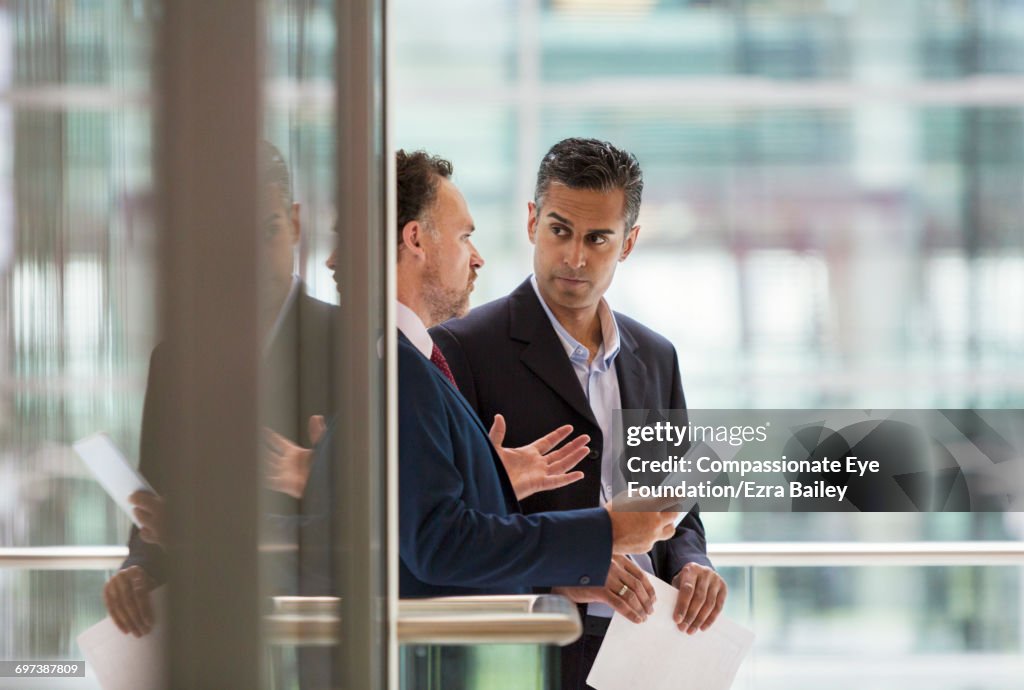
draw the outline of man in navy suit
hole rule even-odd
[[[565,427],[517,449],[493,444],[484,425],[455,385],[448,365],[428,333],[428,327],[466,312],[477,270],[485,263],[470,241],[475,228],[463,197],[451,180],[452,164],[425,152],[397,152],[398,214],[397,305],[399,385],[399,521],[400,593],[402,597],[521,592],[537,586],[586,585],[604,583],[613,555],[647,550],[657,541],[672,535],[677,513],[613,511],[596,505],[568,511],[521,514],[518,499],[577,479],[578,475],[562,474],[587,452],[579,438],[556,450],[552,449],[570,433]]]
[[[666,339],[627,316],[612,312],[604,298],[617,264],[630,256],[640,231],[636,223],[644,180],[636,157],[607,143],[589,139],[568,139],[553,146],[541,163],[533,202],[529,203],[528,236],[534,247],[534,274],[508,296],[473,310],[468,316],[436,327],[431,333],[447,359],[459,388],[484,421],[496,419],[498,437],[514,444],[555,423],[569,424],[591,436],[593,449],[581,467],[585,479],[563,488],[533,496],[522,503],[526,511],[580,510],[601,505],[611,497],[616,464],[612,449],[612,418],[614,409],[680,410],[685,407],[676,352]],[[674,611],[679,629],[691,633],[712,625],[727,596],[725,584],[707,559],[704,529],[695,507],[679,525],[671,539],[657,544],[651,552],[615,558],[604,584],[558,590],[587,608],[584,638],[562,651],[562,688],[583,689],[613,609],[639,623],[650,613],[653,590],[647,579],[649,573],[680,587]]]

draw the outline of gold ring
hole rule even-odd
[[[618,596],[622,597],[625,593],[630,591],[629,587],[624,583],[623,582],[622,586],[618,592]]]

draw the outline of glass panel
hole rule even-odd
[[[99,431],[106,432],[133,465],[138,461],[139,431],[149,355],[156,338],[155,302],[157,282],[153,195],[151,82],[155,19],[154,2],[0,1],[0,487],[0,548],[125,544],[130,520],[103,492],[71,448],[72,442]],[[75,639],[82,630],[103,617],[104,572],[25,571],[0,569],[0,660],[83,659]],[[94,687],[89,677],[74,687]]]
[[[282,170],[263,181],[273,189],[280,231],[290,233],[287,241],[277,245],[278,254],[284,250],[284,262],[271,260],[264,265],[261,279],[278,288],[264,292],[261,307],[276,330],[268,335],[266,354],[262,362],[262,427],[277,437],[268,446],[280,472],[269,469],[265,479],[264,507],[271,516],[261,540],[284,546],[289,551],[268,574],[268,595],[317,595],[338,594],[331,561],[331,504],[312,510],[319,497],[331,495],[334,474],[331,458],[310,456],[304,463],[293,454],[314,447],[334,415],[332,363],[337,349],[332,336],[336,318],[337,289],[325,264],[336,243],[334,234],[336,181],[334,159],[337,126],[334,107],[335,20],[332,0],[269,0],[266,4],[265,109],[264,140],[276,150]],[[330,687],[332,672],[332,647],[276,647],[272,649],[273,673],[268,686],[278,689]],[[289,526],[278,530],[278,519]],[[294,453],[280,452],[291,446]]]
[[[159,29],[168,49],[162,65],[180,71],[187,61],[174,51],[203,24],[184,11],[161,27],[158,19],[174,14],[154,0],[117,2],[0,0],[0,357],[0,550],[0,659],[82,659],[75,636],[105,615],[104,592],[115,570],[32,571],[13,561],[11,547],[115,545],[128,542],[130,522],[94,480],[69,444],[103,430],[161,494],[170,477],[190,476],[189,498],[229,489],[176,463],[165,429],[186,427],[175,416],[194,414],[166,392],[216,358],[191,351],[178,362],[169,353],[188,351],[187,338],[163,338],[156,314],[158,275],[170,262],[177,270],[168,321],[209,317],[212,309],[195,308],[195,286],[206,287],[210,303],[224,307],[225,281],[259,299],[263,446],[260,457],[261,509],[261,567],[238,580],[237,592],[248,593],[259,574],[265,595],[338,593],[342,585],[377,597],[367,610],[387,612],[383,551],[384,401],[383,363],[375,347],[383,321],[383,182],[375,179],[361,198],[347,188],[348,207],[374,206],[366,222],[350,223],[365,249],[358,269],[341,274],[373,294],[350,318],[376,317],[356,328],[338,327],[337,288],[327,262],[335,248],[338,186],[335,157],[340,128],[335,107],[336,3],[331,0],[269,0],[265,3],[266,35],[264,143],[259,146],[261,223],[254,226],[256,252],[239,242],[240,257],[222,276],[189,282],[179,276],[206,275],[210,259],[196,227],[174,228],[173,250],[158,259],[153,180],[153,51]],[[266,656],[265,684],[273,688],[327,687],[334,650],[275,648]],[[357,469],[372,487],[350,490],[373,501],[362,513],[344,494],[334,501],[338,447],[313,448],[316,439],[345,420],[347,442],[357,442],[360,429],[377,429],[377,436],[362,444],[369,468]],[[378,71],[349,80],[362,87],[370,121],[362,123],[377,158],[347,158],[349,180],[382,173],[383,116],[373,96],[383,76]],[[180,562],[135,530],[129,563],[143,568],[149,585],[162,583]],[[371,61],[380,57],[380,36],[351,25],[379,26],[380,6],[370,2],[343,4],[353,14],[343,26],[360,41]],[[353,685],[384,676],[386,622],[381,617],[364,657],[343,670],[358,668]],[[186,127],[180,128],[163,169],[180,171],[204,157]],[[333,399],[338,361],[352,361],[342,380],[363,394],[339,416]],[[354,514],[371,545],[351,545],[331,528]],[[372,563],[375,580],[357,571],[342,581],[333,570],[341,550],[355,563]],[[365,353],[340,355],[336,332],[362,334]],[[166,132],[195,114],[164,99]],[[188,606],[209,596],[212,586],[200,577],[190,579]],[[199,392],[232,386],[232,370],[199,382]],[[195,559],[215,538],[192,534],[187,557]],[[244,514],[231,516],[241,545],[252,526]],[[209,649],[237,653],[225,636],[212,636]],[[259,280],[247,281],[246,257],[258,258]],[[193,437],[209,440],[209,416],[201,423]],[[245,305],[239,299],[237,333],[245,332]],[[115,548],[101,565],[120,563],[123,551]],[[211,69],[223,67],[222,56],[206,52]],[[180,654],[183,643],[172,627],[171,650]],[[210,672],[201,661],[178,674]],[[239,477],[238,501],[245,506],[244,477]],[[226,107],[211,114],[210,124],[231,111]],[[181,387],[197,398],[194,379]],[[205,159],[220,164],[223,147]],[[227,153],[248,154],[236,141]],[[247,199],[244,181],[231,186]],[[96,687],[91,677],[76,687]],[[247,358],[239,348],[240,372]],[[318,491],[312,499],[303,484]]]
[[[1017,408],[1024,404],[1024,284],[1024,196],[1020,195],[1024,124],[1019,96],[1024,62],[1024,5],[996,0],[878,3],[774,0],[612,3],[570,0],[541,0],[518,4],[515,23],[451,47],[443,31],[486,6],[497,17],[509,11],[509,2],[445,0],[418,14],[409,0],[396,0],[393,21],[396,145],[427,149],[453,160],[457,181],[478,224],[473,240],[487,261],[472,293],[474,306],[508,294],[532,269],[532,251],[524,232],[538,164],[547,148],[565,136],[601,137],[636,154],[646,175],[637,249],[619,267],[607,297],[611,306],[668,337],[677,349],[687,404],[697,407]],[[771,516],[703,514],[710,542],[749,540],[1019,539],[1020,524],[995,515],[899,515],[886,518],[884,530],[869,515]],[[491,72],[485,85],[469,65],[516,65]]]
[[[402,645],[400,659],[400,689],[405,690],[502,690],[506,688],[517,688],[535,690],[556,690],[561,686],[557,668],[560,660],[557,648],[534,645],[501,645],[459,647],[428,645]]]
[[[487,262],[472,294],[474,307],[508,294],[532,269],[532,251],[524,232],[538,166],[549,146],[568,136],[603,138],[636,154],[646,174],[640,239],[606,295],[610,305],[668,337],[677,349],[687,403],[696,408],[879,408],[1019,408],[1024,402],[1024,287],[1022,112],[1024,4],[997,0],[916,0],[898,3],[766,0],[668,0],[616,3],[587,0],[538,0],[517,4],[515,21],[451,47],[443,32],[486,6],[497,17],[510,10],[507,1],[445,0],[416,15],[412,0],[393,2],[395,137],[398,148],[430,150],[454,161],[456,179],[478,224],[473,240]],[[1020,675],[1021,646],[1015,631],[1009,644],[996,644],[1000,631],[1020,628],[1020,570],[952,568],[841,568],[821,570],[757,569],[743,578],[729,567],[727,613],[756,627],[759,645],[736,687],[1013,687]],[[702,513],[709,544],[742,541],[933,541],[1022,539],[1024,526],[1015,514],[812,515]],[[876,653],[891,630],[904,645],[892,667]],[[959,579],[971,582],[973,595],[953,601]],[[799,640],[820,645],[817,658],[785,632],[799,629]],[[944,646],[925,640],[938,618]],[[965,636],[983,628],[981,649],[968,646]],[[864,680],[843,680],[862,677],[877,660],[885,670]],[[503,64],[484,81],[473,69]],[[1007,601],[1007,611],[993,612],[988,601]],[[956,666],[979,670],[975,683]],[[795,583],[783,590],[770,579]]]
[[[262,425],[270,441],[265,451],[271,464],[264,481],[264,507],[271,517],[262,541],[281,544],[293,554],[280,560],[286,572],[268,577],[266,593],[342,597],[342,627],[363,621],[358,638],[343,631],[344,649],[328,646],[277,646],[273,651],[275,688],[370,687],[385,674],[375,660],[387,658],[381,633],[386,606],[383,561],[387,541],[380,536],[384,518],[384,363],[376,343],[383,328],[384,305],[383,180],[373,176],[383,171],[383,115],[374,97],[384,76],[376,71],[380,37],[362,26],[379,15],[379,3],[337,3],[333,0],[267,0],[266,7],[265,105],[264,138],[276,149],[290,182],[290,198],[270,200],[291,215],[279,227],[291,234],[280,255],[261,266],[263,279],[291,289],[271,289],[262,296],[262,310],[279,318],[262,364]],[[352,72],[342,81],[349,99],[341,118],[336,107],[336,64],[353,64]],[[348,294],[366,295],[361,302],[338,300],[346,280],[358,281]],[[276,528],[281,518],[291,527],[285,534]],[[339,197],[339,178],[350,181]],[[358,272],[351,267],[357,252],[361,263]],[[367,63],[372,67],[366,74],[354,68]],[[338,566],[342,552],[351,569]],[[338,525],[364,525],[344,532]],[[351,221],[354,207],[363,220]],[[352,151],[353,137],[363,149]],[[356,401],[346,395],[362,390]]]
[[[725,611],[753,628],[757,634],[754,649],[737,678],[736,688],[817,688],[847,683],[850,687],[1002,690],[1017,687],[1024,665],[1022,569],[1018,567],[758,567],[753,569],[753,605],[748,618],[739,616],[731,600]]]

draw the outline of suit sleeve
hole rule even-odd
[[[713,568],[707,554],[705,530],[700,517],[698,503],[694,505],[677,527],[674,537],[656,546],[655,553],[655,563],[660,563],[659,574],[665,581],[670,581],[681,568],[688,563],[693,562]],[[672,348],[670,409],[683,410],[686,406],[682,386],[676,350]]]
[[[483,443],[457,436],[466,432],[449,413],[440,379],[432,374],[429,363],[416,352],[399,350],[399,432],[400,554],[404,564],[417,579],[430,584],[469,587],[512,587],[572,585],[604,582],[609,567],[611,552],[611,522],[606,510],[601,508],[531,515],[487,513],[469,506],[463,496],[489,487],[466,487],[463,474],[468,463],[494,463],[485,434],[473,426],[472,433],[479,433]],[[484,457],[462,458],[463,469],[455,462],[456,453],[465,453],[467,448],[478,448]],[[489,480],[485,470],[480,479],[483,485]]]
[[[141,425],[139,459],[139,471],[157,492],[162,492],[165,464],[159,444],[160,427],[165,424],[166,390],[164,383],[167,374],[163,347],[159,345],[154,350],[151,358]],[[161,546],[143,541],[138,528],[133,523],[128,543],[129,553],[121,568],[139,566],[158,583],[166,582],[166,553]]]

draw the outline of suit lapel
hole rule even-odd
[[[620,389],[621,409],[646,410],[646,423],[650,424],[663,420],[661,410],[653,409],[647,397],[647,367],[637,354],[639,347],[635,339],[623,325],[623,321],[618,319],[621,344],[620,352],[616,359],[616,365]],[[648,472],[643,475],[645,481],[663,481],[668,477],[668,473]],[[622,465],[621,470],[627,479],[631,479],[635,476]]]
[[[522,363],[549,386],[552,390],[575,410],[594,425],[599,426],[566,354],[564,348],[541,305],[528,278],[510,296],[510,337],[526,344],[521,356]]]
[[[621,344],[615,363],[620,392],[621,409],[643,409],[647,407],[646,400],[647,369],[645,364],[640,360],[636,353],[638,346],[631,334],[624,328],[621,320],[617,320],[618,324]]]
[[[440,370],[432,361],[429,368],[438,379],[447,387],[451,394],[459,403],[465,412],[469,416],[486,439],[491,451],[491,457],[510,512],[518,511],[518,501],[515,495],[514,489],[498,453],[491,443],[488,430],[485,426],[477,413],[457,388]],[[402,332],[398,331],[399,339],[416,351],[418,355],[424,356]]]

